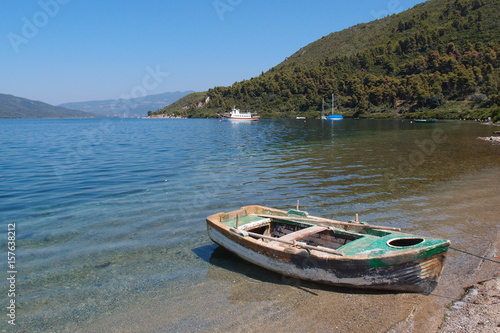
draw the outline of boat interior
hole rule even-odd
[[[421,246],[428,243],[422,238],[401,233],[394,228],[374,226],[359,222],[357,218],[350,223],[312,217],[305,212],[297,210],[292,210],[284,212],[258,206],[248,206],[237,211],[216,214],[208,218],[223,224],[233,232],[245,237],[251,237],[271,246],[278,245],[284,247],[295,246],[340,255],[354,255],[359,254],[360,249],[378,249],[383,248],[387,250],[404,249],[415,246]]]
[[[252,233],[254,237],[259,237],[256,235],[261,235],[266,238],[261,239],[265,242],[270,242],[274,240],[285,244],[288,243],[299,242],[304,243],[310,246],[323,247],[335,250],[353,241],[365,236],[365,235],[327,226],[303,223],[285,220],[275,220],[267,218],[262,219],[238,226],[237,230]]]

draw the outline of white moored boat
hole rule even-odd
[[[249,112],[240,112],[240,110],[235,108],[234,108],[230,111],[232,112],[221,114],[220,116],[227,119],[234,120],[259,120],[261,116],[254,116]]]

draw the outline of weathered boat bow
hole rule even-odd
[[[339,221],[310,216],[305,212],[294,210],[288,212],[261,206],[247,206],[231,212],[215,214],[207,217],[207,229],[209,237],[216,243],[246,260],[257,265],[284,275],[296,278],[334,285],[355,288],[366,288],[407,292],[430,293],[436,287],[444,265],[445,255],[450,244],[449,240],[443,240],[417,236],[404,233],[395,228]]]

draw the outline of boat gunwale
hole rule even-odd
[[[389,262],[394,261],[399,261],[398,258],[406,258],[410,261],[430,252],[433,252],[441,248],[437,253],[446,252],[450,244],[449,240],[442,240],[426,237],[421,237],[425,244],[419,244],[402,248],[398,247],[393,247],[387,244],[387,250],[380,249],[379,253],[373,253],[375,249],[371,250],[362,250],[356,254],[347,254],[342,252],[344,245],[334,250],[344,254],[340,256],[322,252],[321,254],[311,252],[310,255],[323,259],[332,260],[381,260]],[[224,224],[220,220],[216,222],[215,217],[221,217],[223,213],[227,217],[232,217],[224,220],[238,219],[239,213],[245,213],[244,217],[253,214],[259,215],[254,212],[248,213],[252,209],[265,210],[287,214],[287,212],[280,210],[262,206],[255,205],[251,206],[246,206],[234,211],[217,213],[207,217],[207,222],[218,227],[219,231],[228,237],[234,242],[251,244],[257,247],[262,251],[271,250],[269,249],[277,250],[261,240],[251,237],[246,237],[231,231],[232,227]],[[372,237],[382,239],[382,237],[354,232],[332,226],[324,226],[336,231],[350,235],[362,236],[360,238],[352,241],[354,242],[364,237]],[[395,236],[389,238],[386,242],[392,241],[395,239],[420,237],[415,235],[394,231],[384,231],[391,235]],[[427,240],[442,241],[438,243],[425,245]],[[365,228],[364,224],[354,224],[353,222],[352,227],[361,228]],[[321,224],[306,223],[300,222],[299,224],[312,226]],[[283,218],[288,218],[293,221],[294,216],[283,215]],[[277,251],[286,252],[285,248]],[[286,223],[284,219],[280,223]]]

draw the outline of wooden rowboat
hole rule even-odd
[[[286,211],[254,205],[230,212],[211,215],[206,219],[209,238],[216,243],[251,263],[287,276],[321,283],[354,288],[364,288],[429,294],[436,287],[443,268],[445,256],[451,241],[417,236],[401,232],[398,228],[393,228],[364,224],[357,221],[343,222],[311,216],[305,212],[297,210]]]

